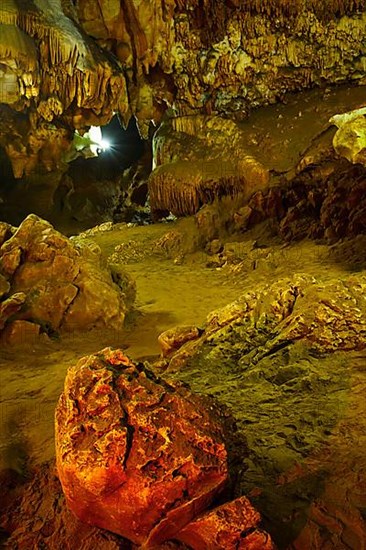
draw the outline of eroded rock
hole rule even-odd
[[[3,326],[10,315],[13,319],[35,322],[47,331],[85,329],[97,326],[108,326],[118,329],[122,327],[127,307],[123,298],[128,295],[128,288],[121,290],[123,274],[119,272],[119,286],[113,282],[111,272],[102,258],[100,248],[85,241],[70,240],[57,231],[47,222],[34,215],[29,215],[13,235],[4,242],[0,249],[0,265],[5,283],[6,300],[1,303]],[[133,291],[127,299],[130,305],[134,297]],[[128,278],[125,287],[129,287]]]
[[[69,370],[56,413],[56,451],[58,472],[69,507],[82,521],[110,530],[146,547],[157,545],[170,538],[207,506],[222,489],[228,477],[227,454],[223,440],[223,429],[212,411],[207,412],[198,399],[182,388],[177,389],[158,379],[141,365],[135,365],[118,350],[105,349],[97,355],[84,358],[74,367]]]
[[[27,321],[19,320],[15,320],[17,321],[10,322],[3,331],[1,335],[1,342],[12,346],[16,346],[29,345],[39,341],[41,327],[38,324]]]
[[[253,507],[246,497],[242,497],[218,507],[194,520],[181,530],[176,536],[178,540],[182,541],[194,550],[220,549],[231,550],[245,549],[258,550],[274,550],[274,545],[269,535],[258,528],[261,520],[260,514]]]
[[[200,331],[198,327],[194,326],[184,326],[180,327],[176,327],[175,329],[170,329],[166,331],[159,335],[158,340],[160,346],[162,350],[163,357],[167,356],[173,352],[177,351],[182,345],[189,341],[196,340],[200,335]]]
[[[176,370],[195,357],[203,349],[212,354],[223,345],[228,346],[227,352],[234,354],[240,364],[257,363],[269,355],[296,342],[302,342],[315,353],[328,353],[338,351],[360,350],[366,348],[366,323],[365,319],[366,303],[363,295],[366,282],[365,277],[350,277],[346,280],[318,281],[307,276],[297,275],[290,279],[281,280],[245,294],[236,301],[210,314],[200,337],[194,341],[183,344],[178,351],[168,357],[168,369]]]

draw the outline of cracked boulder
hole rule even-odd
[[[209,505],[217,494],[221,492],[228,478],[227,453],[224,443],[224,434],[219,415],[212,407],[203,406],[203,401],[182,387],[174,387],[157,378],[142,365],[135,365],[120,351],[107,348],[96,355],[82,358],[76,366],[69,369],[56,412],[56,454],[58,473],[69,508],[84,522],[107,529],[147,548],[157,545],[171,538]]]
[[[80,240],[70,240],[57,231],[47,222],[32,214],[25,219],[13,235],[9,236],[0,248],[0,269],[3,292],[2,301],[0,305],[1,317],[1,329],[15,321],[23,320],[40,325],[47,332],[86,329],[102,326],[118,329],[122,327],[126,310],[123,290],[113,282],[111,271],[104,262],[99,247]]]

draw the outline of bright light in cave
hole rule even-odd
[[[110,149],[111,145],[109,141],[104,139],[102,139],[100,143],[101,149],[104,151]]]
[[[110,142],[102,137],[102,132],[100,126],[91,126],[88,133],[90,140],[90,148],[93,154],[98,155],[102,151],[108,150],[111,146]]]
[[[108,140],[103,138],[101,128],[96,126],[92,126],[89,130],[82,135],[76,130],[74,135],[73,144],[74,151],[80,154],[86,158],[97,157],[100,153],[111,149],[111,142]],[[69,160],[74,160],[75,156],[74,156]]]

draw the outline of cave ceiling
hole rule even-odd
[[[82,133],[92,125],[106,125],[116,112],[126,126],[131,116],[136,116],[141,134],[146,138],[151,120],[157,125],[168,108],[172,115],[216,114],[238,120],[246,116],[250,108],[279,101],[285,93],[320,85],[351,81],[364,83],[366,66],[366,13],[363,0],[349,0],[243,1],[183,0],[2,0],[0,8],[0,143],[11,161],[15,177],[21,177],[35,170],[51,171],[59,169],[72,141],[75,129]]]

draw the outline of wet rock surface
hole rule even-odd
[[[1,329],[14,322],[20,320],[34,323],[45,332],[52,334],[64,330],[86,329],[98,326],[122,327],[126,310],[122,286],[129,287],[128,278],[125,286],[122,271],[118,279],[119,286],[113,282],[111,272],[103,258],[98,246],[70,240],[57,231],[47,222],[34,215],[29,215],[14,233],[7,238],[0,248],[0,268],[2,273],[0,281],[3,289],[0,307],[0,317]],[[23,340],[26,344],[26,329]],[[129,304],[133,298],[132,294]]]

